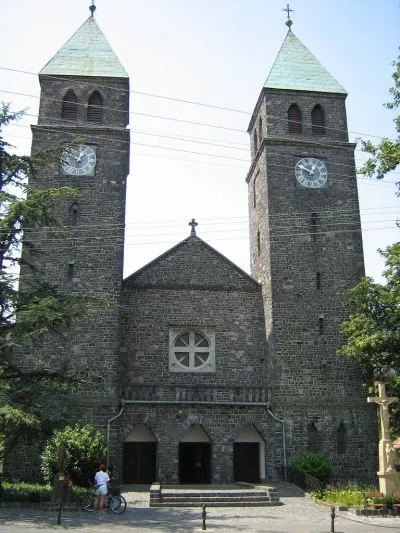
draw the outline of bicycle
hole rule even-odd
[[[104,508],[109,509],[115,513],[119,514],[123,513],[126,509],[127,505],[126,499],[122,496],[119,489],[110,489],[105,497]],[[93,512],[95,504],[96,498],[96,487],[94,486],[88,489],[86,494],[81,498],[81,504],[84,509],[89,512]]]

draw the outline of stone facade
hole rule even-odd
[[[56,167],[38,177],[37,187],[72,185],[78,188],[80,197],[60,203],[53,214],[71,229],[68,236],[53,236],[44,230],[28,236],[42,253],[36,263],[43,277],[67,293],[106,297],[113,304],[69,328],[63,342],[49,337],[36,350],[50,362],[64,357],[88,383],[80,398],[85,419],[102,427],[108,440],[108,458],[120,478],[126,482],[160,481],[164,483],[249,481],[282,477],[293,453],[310,448],[329,454],[336,478],[369,481],[375,468],[376,424],[374,411],[367,405],[358,369],[348,360],[335,354],[342,341],[338,328],[345,315],[342,308],[343,290],[355,284],[364,273],[362,244],[354,160],[354,146],[348,140],[344,94],[263,88],[250,124],[252,162],[247,178],[249,199],[251,278],[192,232],[191,236],[123,281],[122,274],[126,177],[129,170],[128,79],[76,76],[40,76],[42,90],[38,125],[33,127],[33,151],[77,139],[96,148],[96,175],[64,177]],[[298,188],[293,167],[300,157],[316,157],[325,160],[328,170],[328,187],[319,189]],[[103,124],[87,124],[87,101],[95,89],[104,101]],[[61,121],[63,97],[72,88],[79,104],[75,124]],[[287,108],[295,102],[301,108],[304,122],[302,133],[288,134]],[[326,135],[315,137],[309,118],[316,103],[324,108]],[[30,477],[23,460],[7,466],[16,476]],[[21,285],[31,282],[28,271],[21,270]],[[16,354],[22,360],[27,351]]]

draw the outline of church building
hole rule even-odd
[[[79,197],[57,205],[55,215],[71,231],[69,236],[52,235],[42,230],[29,237],[41,253],[32,257],[42,278],[66,293],[106,297],[111,304],[70,327],[61,344],[59,338],[48,337],[37,350],[49,363],[65,359],[88,384],[81,394],[86,422],[98,424],[108,442],[107,458],[123,483],[193,484],[198,483],[255,482],[286,477],[293,453],[310,450],[328,455],[336,479],[368,481],[376,470],[376,411],[368,405],[356,363],[336,353],[343,342],[339,327],[345,316],[342,305],[344,290],[355,285],[364,274],[362,239],[353,144],[349,142],[345,105],[346,91],[293,33],[289,19],[287,34],[254,108],[249,126],[251,161],[247,176],[243,176],[243,194],[248,194],[251,276],[201,239],[201,226],[193,219],[188,226],[188,237],[123,280],[123,260],[126,184],[129,169],[129,77],[95,20],[93,13],[39,72],[41,91],[38,124],[33,126],[33,152],[78,138],[82,144],[63,156],[58,167],[49,169],[37,177],[37,187],[72,185],[79,190]],[[25,478],[30,466],[20,462],[11,468]],[[22,269],[21,284],[28,283],[29,274]],[[71,412],[71,422],[76,422],[76,413]]]

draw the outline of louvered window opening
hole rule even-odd
[[[289,109],[288,112],[288,129],[289,133],[302,133],[301,113],[300,109],[296,104],[292,104]]]
[[[103,123],[103,100],[101,96],[98,92],[94,92],[90,97],[88,103],[87,118],[88,122],[99,124]]]
[[[346,451],[346,431],[345,427],[343,423],[340,423],[340,424],[337,430],[337,453],[340,454],[344,454]]]
[[[326,134],[325,127],[325,121],[323,109],[318,105],[313,108],[311,116],[312,120],[312,133],[315,135],[324,135]]]
[[[66,93],[63,99],[62,112],[62,121],[68,121],[77,122],[77,98],[74,92],[71,90]]]
[[[308,451],[316,453],[318,448],[318,431],[314,423],[311,423],[308,427]]]

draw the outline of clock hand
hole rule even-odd
[[[83,156],[84,156],[84,152],[82,151],[79,152],[79,157],[77,158],[75,158],[77,162],[80,162]]]
[[[309,169],[302,165],[299,165],[299,169],[300,168],[308,172],[308,173],[313,174],[313,171],[309,170]]]

